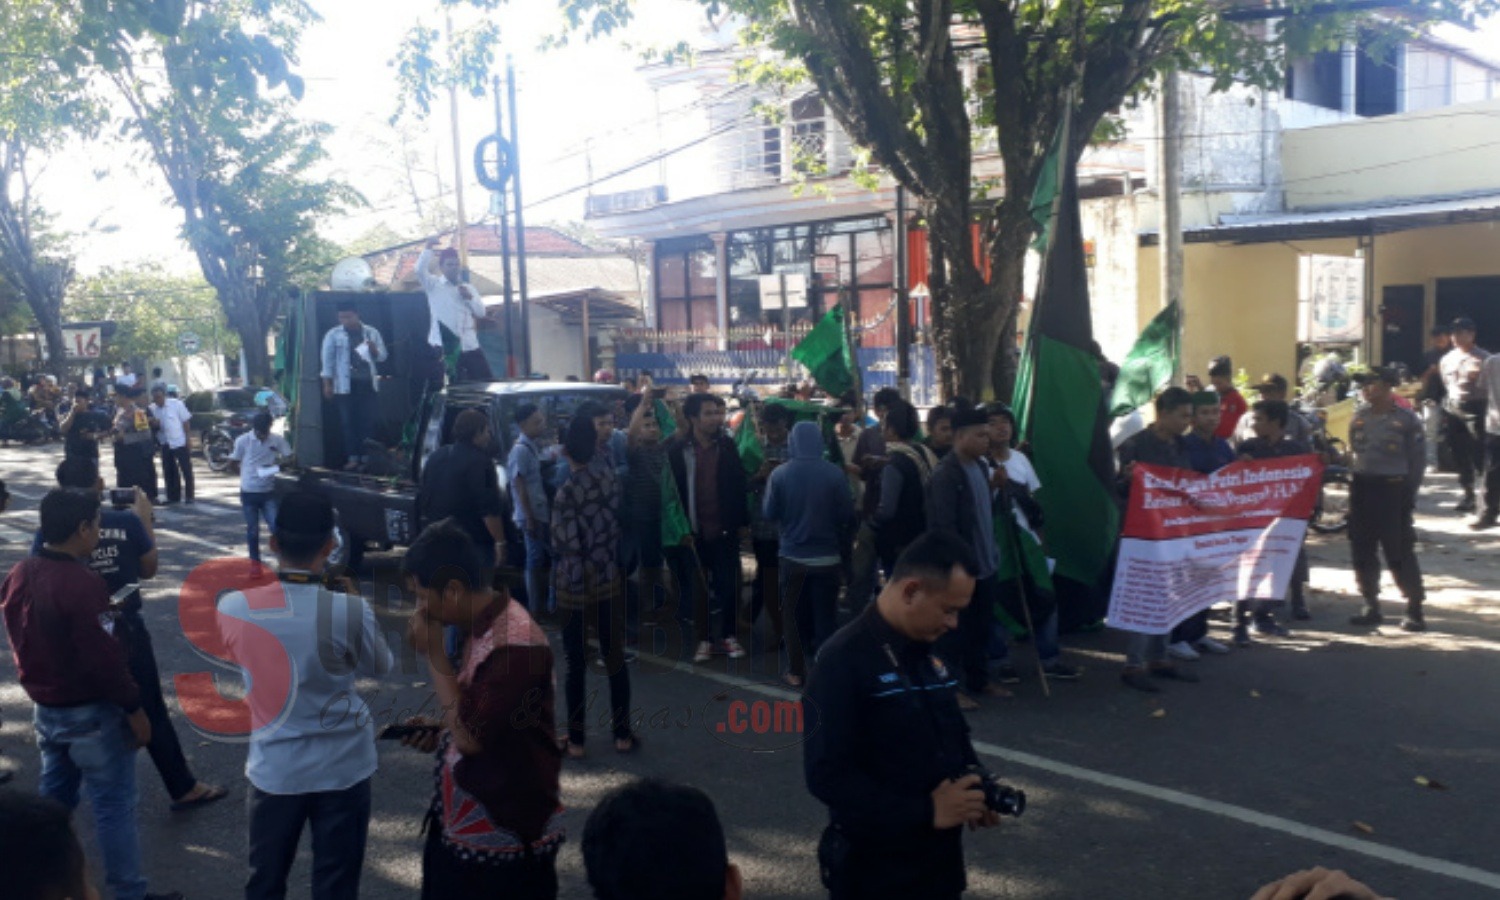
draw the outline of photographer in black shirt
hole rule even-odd
[[[947,532],[928,532],[913,542],[897,560],[890,579],[875,602],[822,646],[803,704],[805,729],[804,766],[809,791],[830,808],[830,822],[819,845],[820,869],[832,900],[945,899],[960,897],[966,886],[961,830],[996,825],[1001,810],[1017,816],[1020,810],[991,802],[1007,790],[981,771],[958,700],[956,675],[932,655],[933,641],[957,627],[958,613],[971,602],[978,567],[966,542]],[[1024,807],[1024,797],[1013,791],[1007,796]]]
[[[130,672],[140,689],[140,703],[151,725],[151,740],[146,747],[168,793],[174,813],[222,800],[227,794],[224,788],[197,781],[185,758],[162,693],[160,676],[151,638],[144,621],[139,581],[153,579],[158,569],[158,554],[152,528],[152,503],[138,487],[132,490],[134,502],[126,507],[112,501],[113,490],[102,498],[106,503],[100,514],[99,541],[88,562],[90,568],[104,579],[111,594],[111,608],[115,616],[112,633],[123,644]],[[58,486],[106,494],[96,460],[69,456],[56,468]],[[41,549],[42,537],[38,531],[32,553]]]

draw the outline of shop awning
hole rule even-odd
[[[1457,224],[1500,220],[1500,193],[1480,196],[1378,206],[1329,210],[1313,212],[1222,216],[1218,225],[1185,229],[1184,240],[1189,243],[1263,243],[1284,241],[1358,237]],[[1141,246],[1156,246],[1159,242],[1158,232],[1142,232],[1140,239]]]

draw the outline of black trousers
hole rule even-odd
[[[1405,478],[1355,475],[1351,486],[1349,533],[1353,566],[1359,588],[1367,607],[1377,608],[1380,585],[1380,550],[1384,553],[1386,564],[1407,601],[1409,617],[1420,618],[1425,595],[1420,568],[1415,551],[1415,534],[1410,496]]]
[[[1460,484],[1466,493],[1473,490],[1477,471],[1483,467],[1484,459],[1482,439],[1483,433],[1482,424],[1486,411],[1486,402],[1482,401],[1468,401],[1461,405],[1459,413],[1446,408],[1444,417],[1445,435],[1452,453]]]
[[[429,822],[427,839],[423,855],[421,900],[458,900],[462,898],[504,898],[508,900],[554,900],[558,893],[555,854],[531,856],[500,864],[485,864],[461,859],[443,845],[440,834],[441,824]]]
[[[482,349],[462,352],[458,358],[455,369],[456,382],[460,383],[471,382],[489,382],[495,379],[488,361]]]
[[[345,790],[293,795],[271,795],[251,786],[249,800],[249,851],[250,875],[245,888],[245,900],[285,900],[288,874],[295,859],[304,824],[311,824],[313,861],[311,897],[315,900],[358,900],[371,808],[371,780],[367,779]]]
[[[117,477],[117,487],[121,489],[135,487],[139,487],[154,504],[158,499],[158,478],[155,462],[155,443],[143,442],[135,444],[115,443],[114,448],[114,461]]]
[[[564,611],[563,639],[567,670],[565,682],[565,693],[568,712],[568,734],[570,743],[581,747],[585,743],[590,707],[586,689],[588,662],[586,638],[589,628],[596,629],[601,654],[605,663],[609,687],[609,715],[604,721],[611,723],[613,735],[617,740],[631,737],[631,688],[629,672],[624,659],[625,624],[624,597],[621,592],[613,599],[597,601],[582,610],[571,609]]]
[[[752,544],[757,574],[751,588],[749,620],[752,629],[763,610],[768,614],[773,630],[773,637],[778,640],[785,634],[781,607],[779,570],[781,565],[779,557],[779,539],[753,539]]]
[[[1205,609],[1195,614],[1177,625],[1172,631],[1168,643],[1179,643],[1183,642],[1194,644],[1206,637],[1209,630],[1208,624],[1209,610]]]
[[[162,693],[160,676],[150,635],[139,612],[126,611],[117,622],[117,633],[126,651],[128,668],[132,677],[139,687],[141,705],[151,725],[151,740],[146,748],[170,797],[176,800],[188,794],[197,782],[185,757]]]
[[[183,499],[183,488],[185,484],[185,498],[191,502],[195,497],[195,484],[190,445],[185,445],[179,448],[162,447],[163,472],[166,484],[166,497],[168,502],[177,502]]]
[[[937,645],[937,655],[950,662],[949,669],[961,673],[962,689],[972,692],[982,691],[988,685],[988,647],[995,616],[995,608],[1000,596],[1000,583],[995,575],[977,580],[971,603],[959,612],[957,629],[940,638]]]
[[[1485,488],[1484,501],[1486,514],[1493,517],[1500,513],[1500,434],[1486,434],[1485,439],[1485,469],[1484,482]]]

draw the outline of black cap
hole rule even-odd
[[[951,426],[955,432],[969,427],[982,426],[988,426],[989,420],[989,414],[981,407],[965,407],[954,411],[951,420]]]
[[[1399,372],[1392,367],[1373,367],[1367,371],[1355,373],[1351,377],[1354,382],[1362,385],[1382,381],[1394,387],[1400,385],[1401,379]]]
[[[1468,331],[1472,332],[1477,331],[1475,323],[1471,318],[1465,317],[1458,317],[1452,323],[1451,328],[1453,332],[1462,331]]]

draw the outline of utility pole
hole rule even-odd
[[[1184,259],[1181,211],[1181,132],[1178,76],[1175,71],[1164,74],[1158,105],[1158,195],[1160,211],[1160,232],[1159,249],[1161,304],[1164,308],[1176,302],[1178,312],[1173,382],[1181,378],[1182,353],[1185,316],[1182,301]]]
[[[503,134],[503,118],[499,75],[494,75],[492,79],[495,113],[495,142],[497,150],[497,174],[501,182],[497,227],[502,259],[502,284],[504,317],[506,333],[507,368],[513,370],[516,366],[516,356],[514,334],[517,321],[514,317],[509,229],[508,199],[504,184],[509,163],[505,156],[506,143]],[[507,371],[508,376],[516,375],[515,371]],[[520,374],[529,376],[529,371]]]
[[[457,220],[456,243],[462,269],[467,270],[466,218],[463,189],[464,171],[461,155],[461,142],[459,124],[457,89],[456,83],[450,83],[448,87],[454,170],[455,176],[455,196]],[[450,52],[453,45],[453,25],[451,11],[446,15],[446,35]]]
[[[508,54],[506,60],[507,73],[506,77],[510,111],[509,126],[510,133],[511,173],[515,211],[517,269],[521,307],[522,335],[522,355],[526,378],[532,371],[532,356],[530,336],[530,315],[528,289],[524,206],[522,194],[520,157],[518,137],[518,117],[516,81],[512,58]]]

